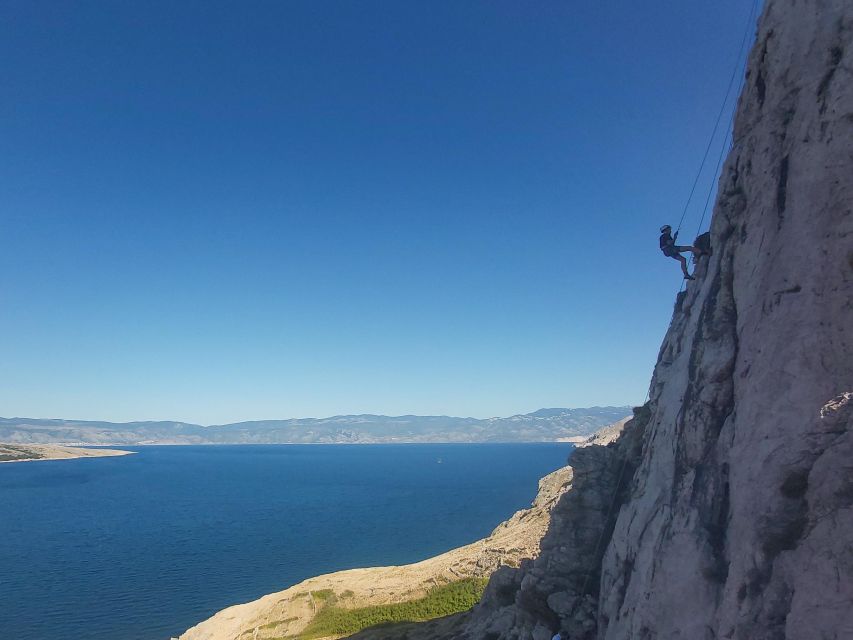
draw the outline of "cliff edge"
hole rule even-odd
[[[853,638],[853,342],[853,4],[847,0],[769,0],[763,13],[735,123],[734,144],[723,170],[710,234],[715,251],[701,280],[690,287],[664,341],[651,385],[650,417],[629,500],[621,510],[602,567],[598,628],[599,638]]]

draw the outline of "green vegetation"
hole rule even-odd
[[[0,445],[0,462],[4,462],[20,460],[33,460],[42,458],[45,456],[38,452],[25,448],[9,445]]]
[[[291,617],[281,620],[277,620],[263,625],[259,628],[263,630],[272,629],[278,626],[287,624],[294,621],[298,620],[298,617]],[[250,636],[253,632],[248,632]]]
[[[332,589],[321,589],[323,590],[312,591],[311,593],[316,600],[322,602],[328,601],[332,601],[336,600],[335,594]]]
[[[468,610],[474,606],[480,599],[487,582],[486,578],[468,578],[431,589],[426,596],[412,601],[383,605],[377,605],[351,609],[341,608],[332,603],[323,607],[299,636],[290,636],[299,640],[311,640],[322,637],[350,635],[366,628],[389,623],[420,622]],[[314,592],[315,599],[320,592]]]

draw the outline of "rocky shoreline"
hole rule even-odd
[[[573,469],[567,465],[540,479],[537,495],[530,508],[519,511],[500,525],[486,538],[423,561],[407,565],[353,569],[311,578],[280,592],[265,596],[255,601],[226,608],[180,635],[180,640],[228,640],[245,639],[260,640],[296,636],[304,631],[324,606],[331,601],[339,608],[350,609],[415,601],[434,589],[466,580],[488,578],[501,567],[517,567],[539,554],[539,544],[551,521],[551,512],[560,499],[572,487]]]

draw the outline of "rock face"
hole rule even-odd
[[[649,418],[645,409],[638,409],[632,422],[621,421],[602,430],[585,445],[577,448],[571,456],[573,481],[551,511],[551,522],[540,544],[539,558],[523,562],[519,568],[504,566],[493,573],[481,602],[471,614],[415,625],[367,630],[352,637],[359,640],[426,640],[432,638],[540,638],[550,640],[555,628],[575,629],[570,638],[594,637],[596,611],[594,599],[578,595],[596,591],[600,564],[606,542],[603,533],[612,529],[613,518],[608,518],[611,508],[623,498],[640,452],[642,425]],[[568,627],[565,622],[569,619],[577,621]]]
[[[697,278],[680,297],[655,367],[648,404],[641,408],[615,443],[578,449],[570,461],[576,474],[573,487],[556,507],[539,558],[518,570],[498,571],[480,605],[445,637],[545,639],[558,627],[570,639],[853,639],[853,285],[853,3],[848,0],[767,0],[736,117],[733,147],[722,170],[711,230],[712,257],[700,259]]]
[[[853,401],[853,166],[853,4],[847,0],[771,0],[765,8],[737,116],[734,146],[723,169],[711,232],[715,252],[699,282],[691,284],[662,347],[651,388],[651,415],[629,502],[622,509],[603,564],[598,636],[602,638],[853,638]]]
[[[605,429],[575,450],[570,459],[574,477],[572,486],[552,510],[550,527],[541,542],[541,553],[534,561],[525,563],[518,569],[502,568],[494,574],[478,607],[462,621],[455,621],[451,630],[434,629],[424,634],[417,629],[407,632],[410,639],[435,637],[484,638],[495,640],[499,638],[549,640],[558,628],[573,640],[596,637],[597,595],[603,556],[612,531],[618,506],[626,501],[631,479],[641,456],[644,429],[651,416],[645,407],[635,410],[635,418]]]

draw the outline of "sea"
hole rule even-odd
[[[168,640],[223,608],[281,590],[312,576],[350,568],[415,562],[486,536],[496,525],[533,501],[540,477],[566,464],[572,445],[560,443],[530,444],[476,444],[149,446],[124,448],[138,452],[129,456],[0,464],[0,637],[18,640]]]

